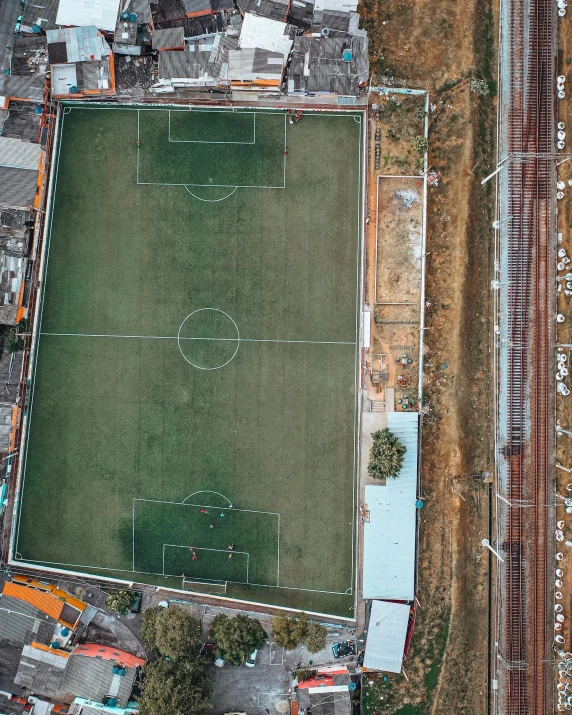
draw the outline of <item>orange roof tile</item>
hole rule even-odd
[[[116,662],[118,665],[121,664],[133,668],[144,665],[146,661],[126,652],[113,648],[91,643],[86,643],[77,647],[73,652],[74,655],[81,655],[89,657],[95,657]]]
[[[3,594],[23,601],[31,605],[56,620],[59,620],[63,607],[63,603],[52,595],[30,588],[13,583],[7,582],[4,587]]]

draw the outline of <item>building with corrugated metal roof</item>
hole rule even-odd
[[[354,35],[346,38],[299,36],[295,38],[291,61],[288,74],[288,94],[303,96],[334,96],[359,97],[361,86],[367,83],[369,75],[368,38],[362,35]]]
[[[115,91],[114,64],[111,49],[102,34],[95,25],[65,28],[47,31],[48,51],[51,73],[51,81],[52,95],[57,98],[97,95],[112,95]]]
[[[405,601],[413,601],[415,586],[416,523],[416,503],[418,472],[418,414],[413,412],[407,413],[387,412],[388,429],[407,447],[402,468],[396,479],[388,479],[386,485],[365,485],[365,500],[369,516],[364,523],[363,574],[363,599],[381,599]]]
[[[369,622],[363,667],[366,669],[397,673],[401,672],[410,614],[410,607],[405,604],[373,600]]]

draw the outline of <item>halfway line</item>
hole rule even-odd
[[[355,346],[356,342],[332,341],[294,340],[269,339],[229,338],[195,337],[161,336],[139,335],[96,334],[68,333],[61,333],[41,332],[40,335],[62,337],[81,337],[104,338],[139,339],[166,340],[193,340],[216,341],[245,342],[261,343],[265,342],[270,343],[318,344],[349,345]]]

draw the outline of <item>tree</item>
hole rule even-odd
[[[12,353],[17,352],[22,350],[24,346],[24,340],[18,336],[12,337],[11,336],[6,338],[4,343],[4,347],[8,353]]]
[[[164,608],[157,606],[149,609],[143,614],[143,618],[141,631],[142,637],[147,648],[173,660],[188,658],[196,654],[200,642],[200,623],[181,607]]]
[[[133,591],[125,589],[121,589],[108,596],[106,606],[109,611],[116,611],[119,615],[123,616],[127,614],[134,599],[135,595]]]
[[[326,645],[327,629],[323,626],[315,622],[309,622],[307,626],[304,641],[306,647],[310,653],[316,653],[324,649]]]
[[[239,614],[231,618],[225,615],[221,614],[215,617],[211,626],[211,631],[217,643],[217,654],[234,665],[241,665],[254,650],[261,648],[267,638],[267,634],[262,627],[258,619],[251,618],[243,614]]]
[[[205,663],[201,658],[196,657],[191,659],[178,662],[160,660],[146,665],[143,670],[143,676],[142,695],[139,702],[139,715],[201,715],[209,710],[214,689],[213,682],[207,677]]]
[[[370,452],[370,460],[368,466],[368,475],[375,479],[394,478],[398,476],[403,464],[406,448],[394,434],[389,429],[385,428],[372,434],[373,442]]]
[[[307,617],[305,613],[302,613],[299,618],[275,616],[272,621],[273,627],[273,635],[275,642],[286,650],[292,650],[304,640],[306,634],[307,622]]]

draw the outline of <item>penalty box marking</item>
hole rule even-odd
[[[283,170],[283,186],[258,185],[224,184],[201,184],[189,182],[181,183],[159,182],[143,182],[139,180],[140,149],[140,111],[160,111],[158,110],[143,110],[137,109],[137,139],[136,172],[136,185],[167,186],[181,186],[185,187],[189,186],[209,188],[231,188],[236,189],[240,188],[251,189],[286,189],[286,171],[287,149],[287,117],[284,112],[284,137]],[[279,114],[277,111],[271,114]]]
[[[264,584],[253,584],[246,582],[247,585],[284,588],[291,588],[279,586],[280,574],[280,525],[281,517],[279,512],[269,512],[260,510],[231,508],[229,507],[215,507],[223,511],[230,511],[274,516],[278,517],[277,532],[277,574],[276,585]],[[213,508],[212,504],[199,504],[183,502],[177,502],[139,498],[133,498],[133,561],[132,568],[133,572],[138,572],[135,567],[135,502],[139,501],[143,502],[159,504],[167,504],[176,506],[208,508]],[[163,572],[164,570],[164,548],[165,544],[163,544]],[[215,551],[223,551],[225,550],[209,549]],[[248,552],[235,552],[238,553],[250,553]],[[300,589],[303,590],[313,590],[311,589]],[[165,574],[156,574],[160,576]],[[189,544],[186,548],[190,548]]]
[[[185,545],[163,544],[163,575],[171,577],[180,577],[180,574],[169,574],[165,573],[165,554],[166,548],[185,549],[190,553],[191,551],[206,551],[223,553],[234,556],[239,554],[247,556],[246,565],[246,582],[239,582],[242,584],[249,584],[249,563],[250,553],[245,551],[230,551],[226,549],[219,549],[204,547],[192,547],[189,545]],[[204,579],[210,581],[225,581],[225,579]],[[226,579],[227,582],[233,582]]]
[[[171,143],[187,143],[210,144],[227,144],[250,145],[256,144],[256,112],[240,112],[239,115],[252,115],[253,119],[253,140],[248,142],[244,141],[216,141],[194,140],[179,140],[171,138],[171,112],[177,113],[188,114],[188,110],[174,110],[168,109],[168,141]],[[199,113],[217,113],[212,110],[199,110]]]

